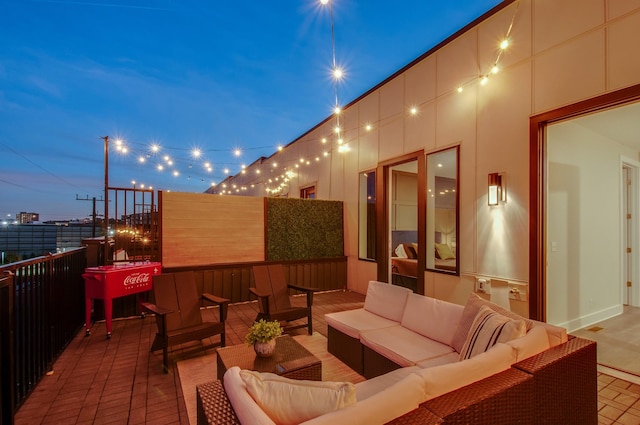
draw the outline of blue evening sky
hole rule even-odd
[[[132,179],[153,189],[202,192],[225,177],[224,168],[234,174],[261,156],[269,156],[329,116],[335,100],[331,75],[332,49],[330,8],[316,0],[232,1],[210,0],[0,0],[0,221],[22,211],[39,213],[41,220],[83,218],[91,216],[91,202],[76,201],[76,196],[102,198],[104,190],[104,145],[100,136],[121,137],[130,151],[123,156],[110,147],[110,186],[130,188]],[[433,1],[429,0],[333,0],[336,61],[345,68],[345,77],[338,89],[340,104],[347,104],[438,43],[500,2],[496,0]],[[155,168],[162,155],[169,155],[175,164],[161,172]],[[159,154],[146,156],[153,142],[162,147]],[[194,147],[203,151],[199,160],[190,157]],[[208,160],[214,169],[208,173],[201,163]],[[144,164],[137,162],[140,154],[148,158]]]

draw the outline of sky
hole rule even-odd
[[[12,219],[21,211],[39,213],[41,221],[89,218],[92,213],[92,203],[79,200],[104,197],[104,136],[109,136],[109,187],[151,186],[155,189],[200,193],[226,177],[225,168],[233,175],[261,156],[269,156],[331,115],[335,102],[335,88],[331,73],[334,55],[345,76],[337,83],[338,102],[344,106],[497,4],[500,0],[459,0],[454,2],[426,0],[334,0],[323,6],[319,0],[233,0],[0,0],[0,220]],[[116,149],[117,138],[127,147],[126,155]],[[168,167],[163,156],[169,156],[174,165]],[[197,159],[192,155],[195,149],[202,153]],[[162,172],[156,168],[159,163],[166,164]]]

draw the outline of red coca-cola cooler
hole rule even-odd
[[[85,283],[85,301],[86,335],[90,335],[90,319],[93,299],[103,299],[107,334],[107,338],[110,338],[112,329],[112,299],[138,293],[138,302],[141,303],[140,294],[152,289],[152,277],[161,273],[161,262],[134,262],[130,263],[119,263],[111,265],[86,268],[83,276]]]

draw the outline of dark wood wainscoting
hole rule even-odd
[[[249,296],[248,287],[255,287],[252,271],[253,266],[259,264],[268,264],[272,262],[221,264],[202,266],[196,266],[163,268],[163,273],[191,270],[195,270],[199,292],[206,292],[230,299],[232,303],[250,301],[256,299]],[[347,288],[347,257],[340,257],[278,262],[283,264],[289,283],[300,285],[306,287],[315,287],[322,291]]]

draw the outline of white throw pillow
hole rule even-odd
[[[476,355],[485,352],[499,342],[506,342],[520,337],[525,335],[526,329],[524,320],[513,320],[494,311],[489,306],[482,306],[475,318],[470,329],[460,354],[460,360],[470,359]]]
[[[332,382],[297,380],[286,378],[270,373],[262,373],[245,370],[241,370],[240,375],[246,386],[248,392],[255,401],[273,421],[279,424],[298,424],[324,414],[335,411],[356,403],[356,393],[354,384],[347,382]]]
[[[234,365],[225,372],[223,383],[225,391],[240,423],[242,424],[261,425],[275,425],[274,421],[266,414],[249,394],[244,383],[240,375],[240,368]]]
[[[403,244],[399,244],[394,251],[396,255],[396,257],[403,258],[408,258],[408,256],[406,252]]]

